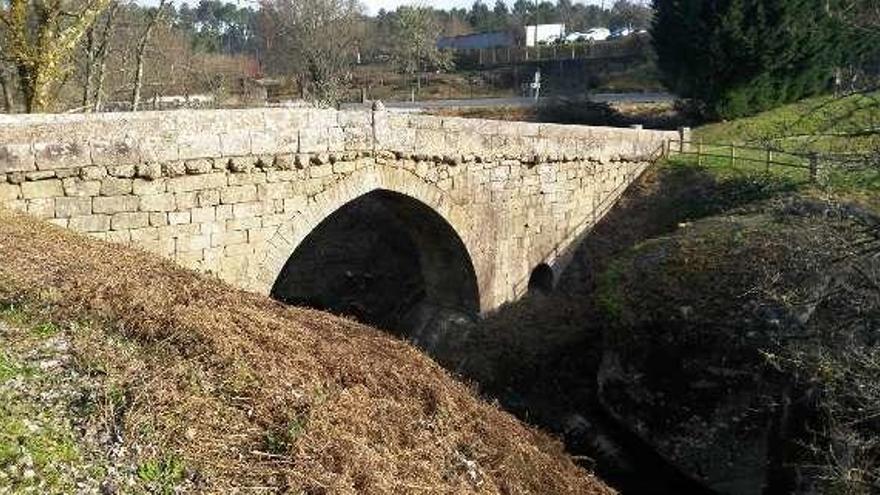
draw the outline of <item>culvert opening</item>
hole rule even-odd
[[[552,269],[547,263],[541,263],[532,270],[528,283],[528,292],[548,293],[552,292],[554,285],[554,274]]]
[[[479,298],[475,272],[467,250],[454,229],[430,207],[410,197],[389,191],[377,190],[362,196],[340,207],[312,230],[294,251],[278,276],[271,292],[272,297],[290,304],[310,307],[352,317],[418,343],[424,343],[436,337],[439,321],[473,321],[479,313]]]

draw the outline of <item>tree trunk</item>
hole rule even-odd
[[[14,101],[12,83],[9,73],[5,67],[0,67],[0,89],[2,89],[3,96],[4,108],[6,113],[14,113]]]
[[[52,87],[53,79],[43,71],[37,69],[30,71],[20,69],[19,74],[24,99],[25,109],[27,113],[42,113],[47,112],[50,108],[52,100]]]
[[[168,0],[161,0],[154,14],[150,19],[146,28],[143,33],[139,42],[136,57],[136,64],[135,77],[131,102],[131,107],[132,111],[138,111],[140,104],[143,81],[145,58],[148,45],[153,32],[160,19],[167,1]]]
[[[98,64],[96,70],[96,78],[94,90],[94,105],[93,112],[100,112],[103,107],[103,91],[106,72],[107,58],[110,49],[114,27],[115,17],[119,7],[119,2],[114,2],[111,6],[103,29],[101,42],[98,48],[97,56]]]
[[[94,26],[88,30],[86,36],[87,40],[86,45],[86,63],[83,86],[82,101],[81,103],[84,111],[88,112],[91,107],[92,93],[93,67],[94,68],[96,54],[94,30]]]

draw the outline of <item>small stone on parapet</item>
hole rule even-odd
[[[372,105],[372,110],[375,111],[384,111],[385,109],[385,105],[380,101],[382,100],[375,100]]]

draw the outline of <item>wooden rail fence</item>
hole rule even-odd
[[[731,144],[705,143],[701,140],[693,141],[671,139],[666,141],[663,152],[665,158],[675,155],[696,157],[698,165],[702,166],[709,159],[728,161],[732,169],[739,163],[749,163],[763,165],[766,172],[770,171],[772,167],[783,167],[808,171],[810,181],[818,184],[823,165],[829,165],[821,160],[819,153],[796,153],[783,151],[769,147],[761,147]]]

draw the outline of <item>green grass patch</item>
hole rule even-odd
[[[176,455],[167,455],[161,458],[149,460],[139,465],[137,471],[138,478],[150,487],[151,493],[155,493],[163,495],[169,495],[174,493],[176,486],[185,478],[185,468],[183,463]]]
[[[781,107],[752,117],[707,125],[694,130],[694,139],[703,139],[707,143],[730,143],[760,145],[771,144],[785,151],[833,153],[862,153],[880,151],[880,92],[840,97],[830,96],[817,97]]]
[[[835,196],[844,201],[856,201],[876,210],[880,209],[880,102],[879,93],[838,97],[827,96],[809,99],[748,118],[707,125],[694,130],[690,152],[700,152],[703,156],[677,154],[674,149],[668,162],[671,166],[698,167],[720,180],[760,181],[783,191]],[[817,181],[812,182],[811,155],[818,166]],[[730,144],[742,146],[732,150]]]

